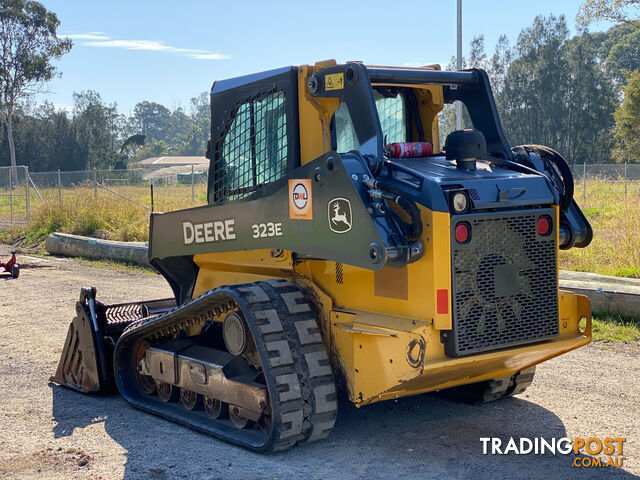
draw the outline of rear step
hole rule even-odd
[[[76,304],[76,316],[70,324],[60,361],[55,374],[50,381],[84,393],[115,391],[115,382],[113,376],[113,352],[117,340],[128,325],[143,318],[167,312],[175,308],[176,304],[174,299],[164,299],[122,304],[106,305],[96,300],[96,287],[82,287],[79,300]]]

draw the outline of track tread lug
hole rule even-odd
[[[302,427],[304,416],[302,410],[295,410],[297,411],[289,412],[285,413],[280,416],[280,420],[282,424],[288,425],[288,428],[279,432],[278,439],[285,439],[294,436],[299,435],[302,431]]]
[[[287,340],[281,340],[277,341],[272,341],[264,344],[267,352],[276,352],[279,354],[276,356],[272,356],[268,357],[269,366],[274,367],[293,364],[293,359],[291,351],[289,344]]]
[[[288,389],[284,391],[279,391],[279,401],[284,402],[297,399],[302,398],[301,387],[297,375],[294,373],[290,373],[292,374],[281,375],[275,378],[277,386],[287,385]]]
[[[270,300],[268,296],[262,288],[258,285],[253,284],[246,287],[238,288],[237,290],[246,295],[243,295],[244,299],[250,304],[266,302]]]
[[[305,361],[309,370],[310,378],[332,375],[331,367],[328,359],[326,355],[326,352],[318,350],[316,351],[304,354]]]
[[[298,336],[301,345],[305,345],[315,343],[322,343],[322,338],[317,322],[313,319],[309,319],[295,322],[295,326]]]
[[[289,313],[294,314],[307,312],[311,312],[311,306],[307,303],[305,298],[303,294],[300,290],[296,290],[296,291],[284,293],[281,293],[280,296],[283,299]],[[303,300],[303,302],[298,302],[298,300]]]
[[[270,310],[259,311],[254,313],[254,317],[259,321],[256,324],[261,334],[265,335],[271,333],[278,333],[283,331],[283,328],[280,319],[276,310],[274,309],[268,309]]]

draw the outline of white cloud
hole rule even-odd
[[[215,53],[187,53],[187,56],[191,58],[205,60],[221,60],[228,59],[232,58],[228,55]]]
[[[91,33],[77,34],[69,34],[65,37],[75,40],[109,40],[109,37],[105,35],[101,32],[89,32]]]
[[[119,48],[133,50],[164,51],[171,50],[173,48],[156,41],[138,40],[105,40],[101,41],[89,41],[81,44],[85,46],[111,48]]]
[[[127,50],[150,51],[173,53],[200,60],[222,60],[231,58],[229,55],[203,50],[173,47],[160,41],[148,40],[125,40],[113,39],[102,32],[88,32],[90,33],[72,34],[67,35],[67,37],[76,40],[85,40],[81,44],[81,46],[100,48],[118,48]]]

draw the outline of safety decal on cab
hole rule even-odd
[[[311,179],[289,179],[289,207],[290,219],[295,220],[312,220],[313,218],[312,204]]]
[[[330,230],[340,234],[350,231],[352,227],[352,212],[350,202],[348,199],[342,198],[333,198],[328,204],[328,218]]]
[[[329,74],[325,75],[325,90],[329,91],[330,90],[337,90],[344,89],[344,75],[341,71],[341,73]]]

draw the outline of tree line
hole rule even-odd
[[[125,169],[130,162],[153,156],[176,155],[203,155],[210,130],[210,115],[208,93],[204,92],[191,100],[188,109],[177,108],[173,111],[158,103],[146,101],[139,102],[134,108],[132,115],[128,117],[118,112],[117,105],[105,103],[98,92],[89,90],[73,94],[73,108],[71,112],[57,108],[48,103],[17,111],[14,115],[13,135],[18,163],[28,165],[31,171],[103,169]],[[6,127],[0,145],[0,166],[10,165],[8,138]]]

